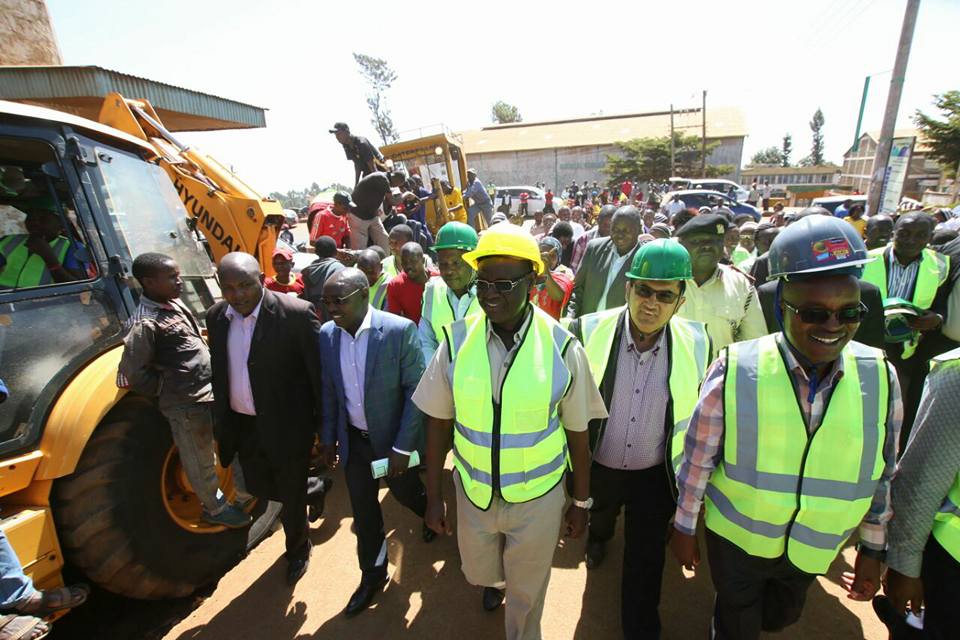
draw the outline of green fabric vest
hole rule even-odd
[[[673,416],[672,436],[667,444],[665,455],[670,459],[674,472],[678,472],[683,455],[684,441],[688,424],[698,399],[700,386],[705,376],[710,354],[710,342],[704,324],[674,316],[669,322],[669,385]],[[626,311],[626,306],[584,315],[580,320],[581,332],[592,375],[599,386],[603,379],[611,352],[617,327]]]
[[[727,347],[724,389],[725,430],[722,460],[712,475],[706,491],[706,526],[755,557],[776,558],[785,553],[792,564],[806,573],[823,574],[867,512],[884,467],[883,450],[889,393],[886,363],[882,351],[852,341],[842,350],[843,375],[834,388],[820,426],[809,438],[793,385],[774,334]]]
[[[912,297],[910,302],[922,309],[930,309],[938,289],[945,281],[948,276],[950,261],[949,257],[927,248],[923,250]],[[878,287],[884,303],[888,297],[885,251],[889,247],[881,247],[869,251],[869,255],[877,259],[866,264],[863,272],[862,279]],[[903,343],[903,360],[911,357],[919,344],[917,338]]]
[[[54,283],[52,275],[41,257],[30,253],[26,246],[26,242],[29,236],[25,234],[17,234],[0,239],[0,252],[6,260],[6,265],[0,277],[0,288],[7,289],[33,287]],[[58,236],[49,244],[61,265],[66,256],[70,247],[70,241],[62,236]]]
[[[941,507],[935,517],[932,529],[932,533],[941,546],[960,564],[960,471],[958,471],[953,483]],[[931,367],[936,367],[939,363],[947,361],[947,358],[936,357],[931,362]]]
[[[738,267],[747,260],[755,256],[754,252],[747,251],[744,247],[738,245],[731,254],[730,260],[734,265]]]
[[[487,351],[487,316],[482,313],[468,316],[444,328],[451,360],[448,377],[453,393],[456,413],[453,443],[454,463],[466,496],[478,509],[487,510],[496,491],[506,502],[517,503],[533,500],[547,493],[562,480],[568,457],[566,439],[559,413],[559,406],[573,379],[563,360],[564,352],[574,337],[548,315],[533,307],[533,316],[503,380],[499,405],[493,402],[490,364]]]
[[[387,274],[387,280],[391,279],[399,274],[399,270],[396,261],[395,257],[391,255],[382,260],[383,273]]]
[[[447,295],[448,287],[442,277],[434,276],[427,282],[423,296],[422,317],[429,322],[437,339],[443,336],[443,329],[451,324],[456,320],[454,310]],[[465,315],[469,316],[482,311],[475,294],[466,294],[473,297]]]
[[[386,304],[386,296],[387,284],[391,278],[385,273],[381,273],[381,275],[374,285],[369,288],[369,301],[372,306],[379,310],[383,310]]]

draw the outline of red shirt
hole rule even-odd
[[[297,274],[290,284],[283,284],[276,281],[275,277],[267,277],[263,285],[270,290],[279,293],[291,293],[297,296],[302,295],[305,289],[305,285],[300,274]]]
[[[561,302],[555,301],[550,297],[545,285],[534,287],[531,291],[531,302],[559,321],[562,309],[568,302],[571,296],[574,286],[574,279],[562,272],[554,271],[550,274],[564,292],[564,296]]]
[[[545,194],[545,200],[546,204],[552,204],[552,202],[554,195],[552,191],[548,190]]]
[[[321,236],[329,236],[334,239],[338,247],[343,248],[348,247],[350,235],[350,228],[348,220],[346,216],[340,216],[332,212],[332,209],[322,209],[315,215],[310,233],[310,242],[313,243]]]
[[[422,301],[425,284],[419,284],[410,279],[405,272],[401,271],[398,275],[391,279],[387,285],[387,311],[396,315],[408,318],[415,323],[419,323],[422,311]],[[435,270],[427,270],[428,276],[438,276],[439,272]]]
[[[523,203],[527,203],[529,196],[530,195],[526,192],[521,192],[520,197],[520,202]]]
[[[631,182],[626,181],[621,184],[621,192],[629,198],[631,194],[633,186]]]

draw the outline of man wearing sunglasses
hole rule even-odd
[[[782,230],[769,249],[770,276],[778,278],[777,309],[781,332],[728,346],[710,368],[689,423],[677,479],[679,495],[670,547],[684,568],[693,572],[700,560],[696,531],[701,505],[705,503],[706,542],[716,597],[712,627],[716,638],[754,639],[763,631],[778,631],[799,620],[809,585],[828,570],[855,529],[860,531],[854,572],[842,575],[849,599],[869,602],[879,587],[887,525],[891,517],[889,487],[895,468],[898,437],[903,411],[896,375],[881,351],[852,340],[864,312],[857,280],[870,257],[860,236],[849,224],[831,216],[811,215]]]
[[[445,461],[452,442],[457,503],[457,534],[463,572],[469,583],[483,587],[482,605],[491,612],[505,600],[505,623],[507,640],[532,640],[541,638],[540,623],[555,548],[562,525],[565,535],[578,538],[586,528],[590,499],[587,423],[607,415],[582,346],[557,321],[528,302],[535,279],[545,270],[536,241],[522,228],[504,224],[491,226],[480,238],[477,248],[462,257],[478,272],[477,295],[483,313],[470,315],[444,328],[444,337],[414,394],[413,400],[427,416],[427,523],[436,533],[451,534],[440,484]],[[564,476],[569,464],[573,465],[573,504],[565,511]]]
[[[627,273],[626,306],[587,315],[571,323],[570,330],[582,340],[594,375],[609,411],[609,418],[590,421],[590,438],[592,451],[591,490],[593,497],[586,554],[587,569],[596,569],[604,559],[606,543],[613,537],[620,508],[625,509],[624,550],[621,589],[621,620],[624,638],[654,638],[660,636],[661,627],[658,612],[668,523],[675,510],[672,461],[681,459],[684,433],[698,396],[698,389],[710,360],[710,342],[703,324],[676,317],[691,272],[690,255],[679,243],[661,238],[639,248]]]

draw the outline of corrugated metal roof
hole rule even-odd
[[[115,91],[128,98],[149,100],[170,131],[197,131],[265,127],[265,109],[228,99],[94,66],[12,66],[0,68],[0,98],[12,101],[50,107],[93,120],[97,119],[103,99],[108,93]]]
[[[840,173],[842,167],[831,164],[816,166],[798,166],[784,167],[762,166],[747,166],[741,170],[741,175],[780,175],[803,174],[825,174]]]
[[[495,125],[462,133],[467,154],[588,146],[607,145],[636,138],[669,136],[670,126],[670,111],[594,117],[556,121]],[[732,137],[743,137],[747,136],[743,113],[739,108],[717,107],[707,109],[707,137],[712,139]],[[689,110],[683,113],[674,112],[674,128],[683,133],[699,136],[702,119],[699,110]]]

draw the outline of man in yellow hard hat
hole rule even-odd
[[[621,621],[624,638],[652,638],[660,636],[661,626],[658,613],[668,525],[675,509],[672,462],[681,460],[684,437],[710,357],[710,343],[704,324],[676,317],[692,267],[688,251],[676,241],[662,239],[649,242],[638,249],[626,274],[625,306],[586,315],[571,322],[570,331],[581,340],[610,414],[609,418],[592,421],[589,429],[593,461],[590,484],[595,501],[591,513],[586,553],[587,569],[596,569],[604,559],[606,543],[613,537],[619,511],[624,509],[624,548],[621,587]]]
[[[441,489],[442,472],[452,438],[458,518],[458,540],[463,572],[470,583],[484,587],[482,605],[491,612],[506,598],[505,624],[507,640],[535,640],[541,638],[540,622],[555,547],[562,527],[569,538],[583,535],[591,502],[589,487],[590,459],[587,422],[607,415],[582,345],[554,319],[529,303],[530,291],[544,267],[536,241],[521,228],[501,223],[483,233],[476,249],[462,256],[478,273],[476,288],[481,311],[445,326],[443,338],[412,399],[427,416],[427,525],[438,533],[451,534]],[[573,503],[564,514],[565,496],[563,477],[568,466],[573,472]]]

